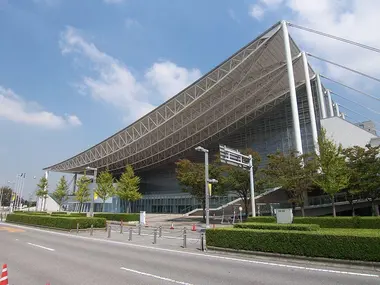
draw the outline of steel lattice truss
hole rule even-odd
[[[288,89],[287,71],[284,52],[282,31],[276,27],[265,36],[256,39],[192,85],[147,115],[121,131],[97,145],[67,160],[45,169],[60,172],[82,172],[86,166],[95,167],[101,170],[107,167],[114,172],[130,164],[137,170],[150,167],[182,154],[199,144],[207,144],[229,134],[248,123],[286,99]],[[294,59],[294,73],[297,87],[304,82],[302,62],[297,56],[299,51],[295,43],[291,42]]]

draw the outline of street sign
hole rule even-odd
[[[249,157],[240,153],[239,151],[231,148],[229,148],[223,145],[219,145],[220,155],[220,159],[222,163],[224,163],[239,167],[249,167]]]

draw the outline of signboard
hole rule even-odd
[[[249,157],[240,153],[238,150],[232,149],[222,145],[219,146],[220,154],[220,158],[222,163],[224,163],[239,167],[249,167]]]

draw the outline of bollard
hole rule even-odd
[[[186,241],[187,237],[186,230],[186,226],[183,230],[183,248],[186,248],[187,246]]]
[[[161,239],[162,235],[162,226],[159,226],[159,236]]]
[[[91,224],[90,233],[91,236],[93,236],[93,224]]]
[[[78,235],[79,231],[79,223],[77,223],[77,227],[76,232]]]
[[[127,240],[132,241],[132,234],[133,230],[131,226],[129,229],[129,239]]]
[[[141,224],[139,224],[138,229],[138,235],[141,235]]]
[[[153,240],[153,244],[156,244],[157,242],[157,229],[154,229]]]
[[[106,237],[110,238],[111,236],[111,224],[109,224],[108,231],[108,236]]]
[[[123,222],[121,219],[120,226],[120,234],[123,234]]]
[[[204,238],[204,233],[201,233],[201,250],[204,251],[205,251]]]

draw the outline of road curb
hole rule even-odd
[[[257,256],[268,257],[272,257],[282,259],[289,259],[303,261],[323,263],[326,264],[326,263],[330,264],[346,266],[349,265],[354,266],[358,266],[370,268],[377,271],[380,271],[380,262],[373,262],[352,260],[334,259],[330,258],[314,257],[310,257],[294,255],[286,254],[275,253],[265,252],[252,251],[223,248],[211,246],[207,246],[208,251],[220,252],[224,252],[228,254],[239,254]]]

